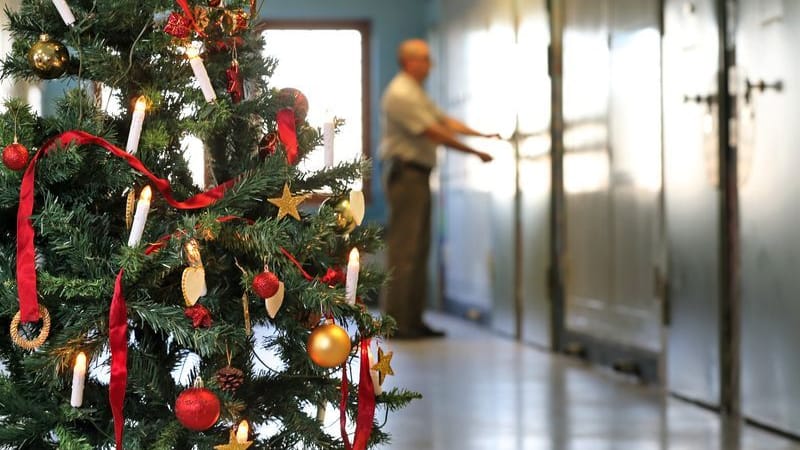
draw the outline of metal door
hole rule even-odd
[[[566,329],[599,335],[609,334],[594,327],[603,325],[610,300],[611,259],[610,238],[610,221],[608,121],[609,62],[607,0],[566,0],[565,5],[563,52],[564,178],[567,249],[564,264],[566,288]]]
[[[753,420],[792,433],[800,431],[800,384],[796,381],[800,375],[800,356],[795,348],[800,336],[797,320],[800,315],[798,263],[800,259],[800,180],[796,172],[800,162],[800,61],[797,57],[797,32],[800,27],[800,2],[773,0],[742,0],[738,2],[736,40],[737,66],[739,177],[741,236],[742,364],[742,407],[744,414]]]
[[[669,294],[667,360],[667,385],[671,392],[713,406],[719,405],[720,386],[719,327],[720,267],[720,227],[718,93],[717,84],[719,39],[714,0],[666,0],[665,7],[663,48],[664,168],[665,208],[669,262]]]
[[[545,347],[551,347],[551,323],[550,297],[548,287],[548,271],[551,265],[549,252],[551,235],[549,230],[551,185],[550,134],[550,81],[547,70],[548,46],[550,35],[545,0],[518,0],[517,41],[517,72],[519,91],[516,108],[518,116],[517,134],[519,182],[519,248],[521,252],[519,273],[520,277],[519,283],[521,307],[521,340]]]
[[[446,151],[441,171],[442,227],[438,235],[443,237],[444,287],[446,305],[453,311],[483,321],[493,316],[495,326],[506,334],[515,335],[517,330],[515,304],[516,243],[514,239],[516,180],[516,163],[513,149],[510,142],[477,138],[467,141],[475,147],[492,153],[496,159],[492,164],[483,164],[476,157]],[[442,78],[448,81],[438,87],[445,111],[478,129],[512,135],[515,127],[514,95],[513,91],[514,55],[507,51],[497,51],[514,47],[513,0],[444,0],[439,3],[442,21],[439,25],[442,53],[439,65]]]
[[[655,0],[569,0],[565,2],[564,63],[564,184],[566,199],[566,323],[568,340],[582,340],[585,345],[601,344],[609,361],[655,377],[655,360],[661,348],[661,301],[655,289],[655,273],[662,257],[661,203],[660,2]],[[637,360],[646,358],[647,369]]]

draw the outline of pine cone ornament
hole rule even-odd
[[[239,369],[231,366],[227,366],[218,370],[216,374],[218,384],[223,391],[234,393],[244,382],[244,373]]]

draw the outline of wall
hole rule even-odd
[[[375,220],[385,222],[386,207],[383,197],[383,191],[380,181],[380,162],[377,157],[377,153],[380,136],[380,98],[382,91],[397,71],[395,54],[397,45],[404,39],[425,36],[429,0],[291,0],[266,0],[262,10],[262,16],[269,19],[282,20],[369,20],[372,26],[370,79],[372,92],[370,101],[371,109],[371,141],[370,152],[375,161],[371,187],[372,199],[367,211],[367,220]]]

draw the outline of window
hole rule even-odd
[[[350,161],[368,155],[369,138],[368,101],[369,97],[368,80],[368,27],[366,23],[317,23],[267,22],[264,33],[266,42],[265,55],[273,57],[279,62],[270,82],[271,86],[278,89],[286,87],[297,88],[305,94],[309,102],[309,112],[307,118],[310,125],[321,129],[336,118],[345,122],[334,138],[333,164]],[[305,170],[318,170],[324,167],[326,162],[325,153],[322,146],[308,155],[301,168]],[[361,182],[353,184],[352,189],[362,189]]]

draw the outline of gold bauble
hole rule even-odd
[[[323,202],[322,206],[327,206],[333,209],[335,213],[336,227],[336,231],[341,234],[349,234],[356,228],[357,224],[351,209],[349,198],[344,195],[329,198]]]
[[[351,343],[350,338],[345,330],[341,327],[333,323],[327,323],[318,327],[310,334],[307,344],[307,352],[314,363],[322,367],[329,368],[338,367],[346,361],[351,351]]]
[[[69,54],[67,48],[59,42],[51,39],[48,34],[42,34],[37,42],[33,44],[28,52],[27,57],[30,66],[34,73],[44,79],[54,79],[59,77],[65,73],[69,64]]]

